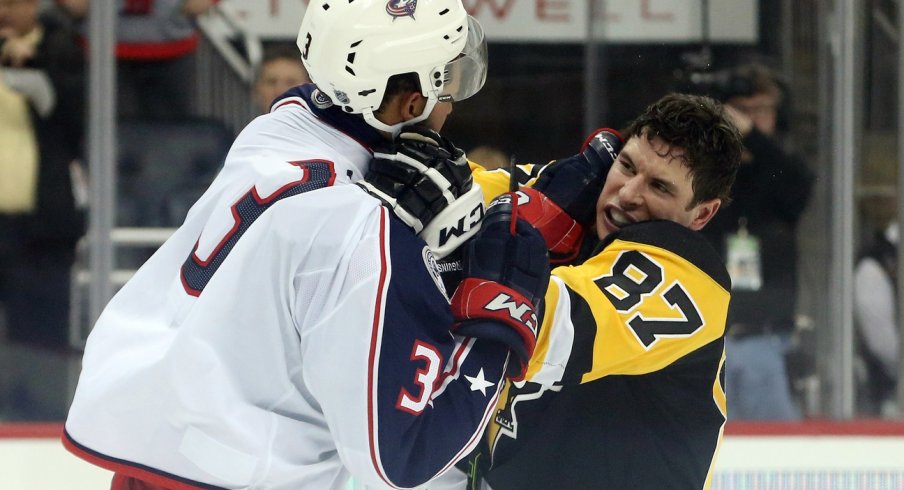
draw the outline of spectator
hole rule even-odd
[[[729,94],[725,97],[726,111],[744,138],[745,150],[734,190],[733,203],[717,215],[703,232],[721,250],[732,279],[732,297],[726,348],[728,362],[726,368],[727,395],[731,419],[770,419],[792,420],[800,418],[800,411],[791,394],[785,359],[795,321],[797,230],[798,221],[807,204],[813,184],[813,175],[801,160],[783,150],[777,135],[778,116],[784,93],[775,74],[762,65],[742,65],[733,70],[733,78],[747,83],[733,83],[737,87],[745,87],[744,93]]]
[[[861,380],[858,401],[861,415],[892,417],[897,413],[895,400],[899,368],[899,353],[898,314],[896,305],[898,224],[893,222],[882,232],[877,233],[873,241],[864,248],[856,265],[854,275],[854,309],[858,338],[858,352],[865,366],[865,377]]]
[[[275,99],[294,86],[310,82],[308,74],[302,62],[297,47],[279,47],[270,49],[265,55],[257,70],[253,87],[253,98],[259,113],[266,113],[270,111],[271,105]]]
[[[84,214],[75,204],[71,170],[80,154],[83,123],[84,80],[83,59],[72,32],[48,16],[39,17],[39,0],[0,0],[0,163],[0,298],[6,305],[8,337],[12,340],[62,347],[68,342],[69,272],[75,258],[75,243],[84,232]]]
[[[218,0],[118,0],[118,7],[116,55],[117,59],[118,111],[121,118],[176,118],[190,115],[194,76],[193,55],[199,40],[195,24],[196,17],[207,12]],[[77,20],[85,19],[91,0],[58,0],[59,4]],[[82,22],[84,36],[86,23]]]

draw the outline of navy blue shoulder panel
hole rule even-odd
[[[454,321],[446,295],[441,291],[439,270],[425,242],[392,213],[388,213],[390,278],[387,290],[376,386],[378,403],[376,427],[383,473],[393,485],[404,487],[415,486],[428,480],[463,455],[462,450],[477,439],[492,411],[503,378],[508,349],[496,343],[471,339],[457,344],[450,331]]]

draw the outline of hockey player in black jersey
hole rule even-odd
[[[523,382],[510,382],[487,433],[483,450],[471,456],[468,467],[471,488],[516,489],[584,488],[605,489],[676,489],[709,488],[727,411],[723,382],[725,321],[730,297],[730,279],[718,254],[698,232],[728,202],[743,148],[737,130],[728,122],[719,103],[701,97],[671,94],[650,105],[624,132],[627,142],[609,169],[598,169],[610,160],[577,156],[550,164],[533,186],[534,199],[548,197],[599,241],[590,257],[553,270],[537,346]],[[589,204],[561,197],[600,187],[592,220],[580,217]],[[580,181],[566,171],[550,172],[558,166],[574,167],[576,161],[603,178]],[[478,172],[475,177],[487,193],[502,192]]]
[[[730,297],[730,281],[719,255],[698,232],[728,200],[741,157],[741,139],[717,102],[703,97],[671,93],[650,106],[626,129],[624,148],[613,130],[603,130],[588,139],[581,154],[540,167],[523,167],[518,172],[526,186],[519,191],[519,214],[543,233],[555,266],[543,304],[542,323],[534,352],[522,380],[507,383],[481,449],[458,466],[465,474],[449,474],[445,483],[451,488],[469,488],[516,489],[675,489],[708,488],[727,413],[723,381],[725,321]],[[474,176],[488,200],[509,190],[509,173],[503,170],[485,171],[475,167]]]

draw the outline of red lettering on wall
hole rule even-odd
[[[641,18],[645,20],[654,21],[674,21],[674,14],[670,12],[671,13],[656,13],[652,12],[651,6],[652,0],[642,0],[641,5]]]
[[[570,21],[568,13],[569,3],[567,0],[536,0],[536,13],[537,19],[543,21],[562,22],[566,22]]]
[[[473,16],[479,16],[484,6],[487,6],[493,16],[499,19],[504,19],[509,13],[511,11],[514,0],[463,0],[463,4],[468,13]],[[498,4],[502,2],[502,6]]]

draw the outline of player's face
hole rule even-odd
[[[401,120],[409,120],[422,114],[427,105],[427,98],[417,92],[410,92],[408,95],[402,96],[395,105],[398,109],[398,113]],[[440,132],[446,120],[451,113],[453,104],[452,102],[438,102],[434,106],[427,118],[420,123],[424,126],[435,131]],[[384,122],[396,120],[393,118],[386,118],[385,114],[377,114],[378,119]]]
[[[680,148],[672,148],[657,136],[651,140],[644,136],[629,139],[610,170],[596,206],[596,229],[600,239],[630,223],[658,219],[670,220],[694,230],[699,230],[709,221],[718,209],[721,200],[715,199],[691,206],[693,195],[691,172],[680,157],[684,151]]]
[[[447,118],[452,113],[452,102],[437,102],[434,107],[432,112],[424,122],[427,127],[435,131],[440,132]]]

